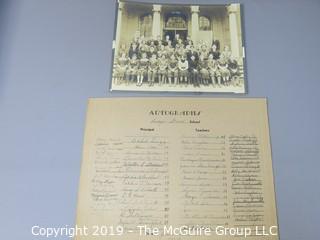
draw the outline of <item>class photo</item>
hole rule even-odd
[[[162,5],[158,4],[127,2],[119,2],[118,6],[111,90],[140,91],[171,91],[222,92],[245,93],[244,68],[244,49],[242,40],[241,21],[241,4],[215,5],[176,5],[170,4]]]

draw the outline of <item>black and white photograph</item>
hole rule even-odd
[[[130,91],[166,91],[189,92],[210,92],[245,93],[244,52],[241,24],[241,4],[211,5],[195,5],[175,4],[156,4],[136,2],[126,2],[120,1],[118,5],[114,46],[114,53],[111,90]]]

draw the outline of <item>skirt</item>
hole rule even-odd
[[[179,73],[178,75],[178,70],[177,69],[175,70],[168,70],[168,77],[176,77],[174,78],[178,77]]]
[[[180,74],[179,72],[180,77],[188,77],[188,70],[180,70]]]
[[[204,68],[200,70],[201,77],[205,79],[209,78],[209,71],[206,69]]]

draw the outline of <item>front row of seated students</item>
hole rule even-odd
[[[149,86],[153,86],[157,82],[159,86],[166,84],[175,85],[192,85],[195,87],[202,85],[206,86],[212,84],[213,86],[230,85],[239,85],[239,71],[237,61],[231,56],[227,59],[214,59],[213,53],[208,55],[208,56],[193,54],[187,57],[185,55],[179,56],[172,54],[169,56],[163,54],[158,59],[156,54],[152,54],[150,58],[148,58],[145,52],[141,54],[141,58],[139,60],[136,54],[133,54],[131,58],[127,58],[125,53],[122,53],[117,62],[114,77],[116,83],[119,84],[123,82],[127,84],[134,83],[138,86],[142,86],[146,82]]]

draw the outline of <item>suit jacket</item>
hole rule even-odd
[[[189,69],[190,71],[194,70],[198,70],[198,60],[194,59],[196,60],[191,60],[190,58],[189,63]]]
[[[190,61],[191,60],[191,56],[194,55],[195,56],[195,60],[198,61],[199,57],[198,52],[194,50],[192,51],[188,51],[187,56],[188,60]]]

